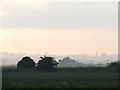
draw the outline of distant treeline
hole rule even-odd
[[[12,66],[7,66],[2,68],[3,73],[4,72],[9,72],[7,71],[12,72],[39,72],[37,71],[42,72],[46,71],[45,72],[47,71],[48,73],[48,71],[53,72],[57,72],[62,73],[60,72],[66,73],[70,73],[68,72],[73,73],[80,73],[85,72],[83,73],[87,72],[85,73],[92,72],[96,72],[94,73],[100,72],[104,72],[102,73],[107,72],[119,72],[120,70],[118,66],[117,65],[113,66],[113,64],[112,66],[113,62],[111,63],[106,67],[56,67],[53,69],[46,69],[48,70],[44,69],[39,70],[35,67],[31,68],[19,68]]]
[[[120,66],[120,61],[115,61],[107,64],[107,67],[60,67],[62,68],[56,66],[59,64],[53,57],[45,57],[47,56],[40,57],[40,59],[37,64],[36,62],[35,64],[34,60],[27,56],[25,57],[23,57],[17,64],[17,68],[15,67],[3,67],[3,71],[8,71],[6,70],[15,71],[30,71],[28,70],[33,71],[48,71],[63,72],[83,72],[81,71],[85,72],[89,72],[87,71],[93,72],[97,72],[101,71],[99,72],[104,71],[102,72],[106,71],[104,72],[109,71],[107,72],[112,71],[116,71],[120,70],[118,69]]]

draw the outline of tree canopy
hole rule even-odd
[[[17,67],[20,68],[30,68],[35,67],[35,62],[33,61],[34,60],[27,56],[25,57],[24,57],[17,63]]]
[[[43,56],[45,57],[41,57],[40,56],[41,60],[39,60],[37,64],[37,68],[40,70],[44,69],[45,70],[51,70],[56,66],[58,65],[58,62],[53,59],[55,58],[51,57],[49,57]]]
[[[115,62],[108,63],[108,67],[120,67],[120,61],[113,61]]]

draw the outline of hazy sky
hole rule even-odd
[[[8,2],[2,1],[1,6],[0,4],[1,8],[0,14],[2,21],[2,29],[0,30],[2,43],[2,52],[11,52],[18,53],[16,52],[31,53],[33,54],[38,53],[42,53],[40,54],[48,53],[60,55],[75,54],[88,54],[92,55],[96,53],[97,52],[101,53],[104,52],[108,54],[118,53],[118,12],[117,2],[63,2],[41,2],[29,0],[32,2],[30,2],[27,0],[22,1],[18,0],[12,0]]]

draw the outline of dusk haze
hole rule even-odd
[[[118,88],[118,66],[120,65],[120,61],[118,59],[118,1],[109,0],[92,0],[74,0],[76,1],[70,0],[71,1],[65,0],[66,1],[60,0],[4,0],[0,0],[0,72],[3,72],[0,75],[0,79],[2,78],[0,85],[3,89],[8,88]]]

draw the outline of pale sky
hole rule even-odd
[[[118,53],[118,12],[117,2],[85,2],[53,2],[41,2],[29,0],[32,2],[28,2],[27,0],[22,1],[16,0],[11,0],[11,2],[4,2],[0,3],[1,5],[1,9],[0,14],[2,22],[1,21],[2,26],[1,31],[0,29],[2,44],[2,52],[11,52],[16,53],[21,52],[25,53],[34,54],[38,53],[43,54],[47,53],[59,55],[78,54],[86,54],[93,55],[97,52],[101,53],[104,52],[108,54]]]

